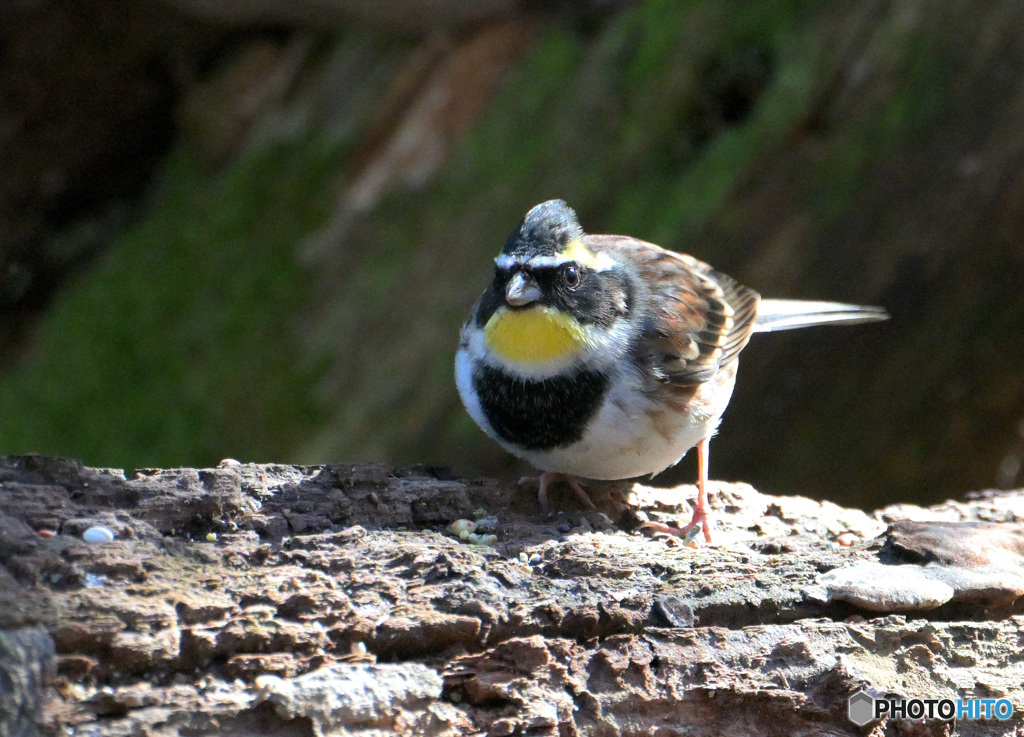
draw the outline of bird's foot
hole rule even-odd
[[[694,542],[701,532],[701,528],[697,526],[690,527],[688,531],[684,532],[682,528],[654,521],[648,521],[637,527],[636,530],[646,533],[662,533],[680,539],[683,544],[689,544]]]
[[[698,504],[695,506],[691,520],[680,532],[680,536],[687,537],[692,531],[695,537],[698,530],[703,532],[706,543],[712,543],[712,538],[710,528],[709,510],[706,504],[701,504],[698,500]]]
[[[552,484],[562,482],[570,487],[585,506],[592,510],[598,509],[577,477],[566,474],[551,472],[543,472],[538,479],[538,501],[543,513],[548,513],[548,491]],[[521,479],[519,483],[524,483],[530,479]]]
[[[644,531],[658,532],[682,538],[685,544],[694,541],[702,532],[706,543],[712,543],[712,538],[710,529],[709,510],[706,505],[697,504],[694,509],[691,521],[685,526],[680,528],[653,521],[646,522],[636,529]]]

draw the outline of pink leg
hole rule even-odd
[[[680,529],[656,522],[648,522],[642,525],[641,528],[691,539],[694,533],[692,531],[699,526],[707,543],[712,543],[709,521],[710,512],[707,495],[709,448],[710,437],[705,437],[697,443],[698,461],[698,477],[697,481],[698,493],[691,520],[686,526]]]
[[[707,496],[707,489],[709,458],[709,437],[705,437],[697,443],[698,459],[698,477],[697,481],[698,495],[690,523],[679,532],[685,537],[691,530],[700,525],[707,543],[712,541],[709,522],[710,511]]]
[[[554,483],[561,481],[570,487],[576,494],[581,501],[590,509],[595,510],[597,509],[582,485],[576,477],[565,474],[550,472],[543,472],[540,477],[539,482],[538,500],[542,511],[546,513],[548,510],[547,499],[549,487]]]

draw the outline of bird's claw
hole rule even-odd
[[[576,477],[566,474],[551,472],[543,472],[537,480],[527,476],[519,480],[520,486],[532,482],[538,483],[538,503],[543,513],[548,513],[548,491],[551,485],[560,481],[569,486],[584,505],[591,510],[598,510],[584,487]]]

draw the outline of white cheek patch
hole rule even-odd
[[[635,330],[626,320],[620,318],[609,328],[588,327],[588,342],[592,356],[596,360],[593,366],[597,368],[601,363],[608,364],[626,354],[630,347]]]

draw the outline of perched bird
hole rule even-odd
[[[584,234],[574,211],[559,199],[534,206],[511,234],[495,261],[494,279],[473,307],[462,329],[456,360],[456,383],[464,405],[477,424],[509,452],[541,470],[539,499],[545,508],[548,488],[556,480],[565,480],[586,504],[593,506],[579,479],[618,480],[654,474],[674,465],[695,445],[698,451],[698,495],[691,522],[682,530],[652,523],[655,529],[684,536],[699,527],[710,542],[707,495],[708,446],[734,389],[739,354],[753,333],[832,323],[856,323],[887,319],[884,309],[827,302],[761,299],[758,293],[696,259],[628,236]]]

